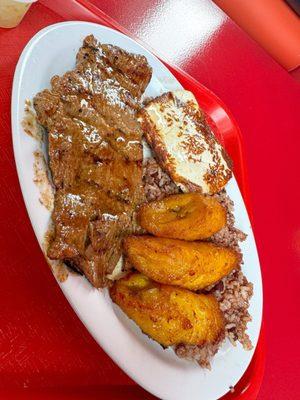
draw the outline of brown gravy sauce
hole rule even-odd
[[[57,281],[62,282],[61,283],[66,281],[70,272],[69,268],[61,261],[59,260],[50,260],[47,256],[47,251],[52,240],[54,234],[53,229],[54,229],[53,224],[50,224],[50,226],[46,233],[44,237],[43,243],[42,245],[46,260],[51,269],[53,274],[57,280]]]
[[[39,190],[40,195],[39,200],[42,205],[52,213],[54,206],[54,189],[50,180],[46,161],[43,153],[41,147],[44,138],[43,133],[43,128],[37,123],[36,114],[32,106],[32,103],[28,98],[25,102],[24,113],[24,117],[22,122],[22,126],[26,134],[35,139],[39,145],[39,149],[33,153],[34,159],[33,168],[34,176],[33,180]],[[45,235],[42,245],[46,260],[51,269],[54,276],[61,283],[66,281],[70,272],[66,265],[62,261],[50,260],[47,256],[47,251],[53,236],[53,227],[52,223]]]
[[[41,204],[45,206],[47,210],[52,211],[54,207],[54,189],[51,184],[48,173],[45,159],[43,153],[38,150],[33,153],[34,157],[34,162],[33,166],[34,172],[34,176],[33,180],[39,190],[40,194],[39,200]]]
[[[32,137],[38,141],[41,142],[43,139],[43,130],[41,126],[38,123],[36,119],[36,114],[33,108],[32,103],[29,99],[26,99],[25,103],[24,112],[24,116],[21,124],[26,134]]]

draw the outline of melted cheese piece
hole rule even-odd
[[[233,175],[226,159],[226,154],[221,146],[217,141],[206,122],[204,117],[193,94],[189,91],[181,90],[167,93],[151,101],[142,111],[139,119],[142,125],[146,139],[154,151],[161,165],[169,174],[174,181],[183,191],[200,190],[204,193],[212,194],[220,191]]]
[[[106,277],[111,280],[117,280],[124,276],[123,265],[124,267],[124,258],[125,257],[121,256],[116,265],[114,269],[111,274],[107,274]]]

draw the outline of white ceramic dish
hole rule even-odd
[[[97,290],[91,286],[85,278],[71,274],[65,283],[58,283],[74,310],[98,343],[117,364],[132,378],[147,390],[162,399],[175,400],[214,400],[225,394],[240,379],[250,362],[254,351],[244,351],[241,345],[234,347],[226,341],[212,362],[212,371],[203,370],[195,363],[185,361],[177,358],[171,349],[164,350],[140,331],[138,327],[111,303],[107,290]],[[61,74],[74,67],[76,53],[82,43],[83,38],[90,33],[94,34],[100,41],[117,45],[129,51],[144,54],[153,68],[153,77],[146,92],[150,96],[158,95],[164,91],[177,89],[182,87],[168,70],[155,56],[131,39],[111,29],[96,24],[83,22],[64,22],[47,27],[36,34],[26,46],[19,60],[14,77],[12,101],[12,124],[14,152],[21,188],[30,219],[37,238],[41,246],[50,221],[50,213],[39,201],[39,191],[33,181],[33,152],[39,148],[38,142],[25,133],[21,124],[24,114],[25,99],[32,99],[36,93],[49,86],[50,78],[56,74]],[[244,257],[244,273],[254,285],[254,294],[251,300],[250,310],[253,320],[249,325],[248,332],[255,348],[257,342],[261,325],[262,309],[262,289],[260,267],[254,239],[247,213],[236,182],[233,178],[228,185],[227,190],[235,205],[236,226],[248,234],[247,240],[241,245]]]

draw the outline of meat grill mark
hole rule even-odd
[[[145,57],[128,53],[118,47],[101,44],[91,35],[86,37],[76,57],[76,68],[60,77],[56,76],[51,79],[51,88],[36,95],[34,103],[39,123],[48,130],[50,168],[56,189],[52,218],[54,223],[54,237],[48,250],[48,258],[63,260],[74,268],[83,272],[95,287],[102,287],[108,284],[106,274],[112,272],[121,255],[121,243],[124,236],[135,229],[134,213],[136,206],[143,201],[142,178],[142,161],[143,157],[140,128],[135,116],[140,106],[139,99],[151,79],[151,70]]]

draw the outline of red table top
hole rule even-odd
[[[262,265],[264,284],[264,302],[268,356],[266,372],[259,399],[300,399],[299,376],[300,350],[297,346],[299,319],[298,305],[296,297],[300,272],[300,249],[299,174],[298,164],[300,99],[299,84],[277,64],[216,7],[208,0],[188,0],[184,2],[177,0],[110,0],[93,2],[161,54],[177,64],[218,95],[232,111],[241,129],[245,144],[252,201],[254,229]],[[11,42],[11,30],[0,30],[0,94],[1,98],[0,197],[0,266],[1,270],[0,289],[0,389],[13,388],[50,387],[52,398],[63,391],[70,398],[100,398],[96,382],[101,381],[101,398],[133,399],[152,398],[137,387],[132,387],[128,378],[113,363],[94,342],[70,308],[48,270],[32,231],[20,193],[12,152],[10,124],[10,94],[13,70],[22,49],[30,36],[54,20],[50,10],[38,15],[39,5],[35,5],[18,28],[18,40]],[[10,391],[3,398],[22,398],[25,394]],[[78,388],[77,396],[68,391],[75,383]],[[63,357],[56,350],[64,345]],[[37,392],[34,398],[48,398]],[[99,359],[103,363],[99,369]]]

